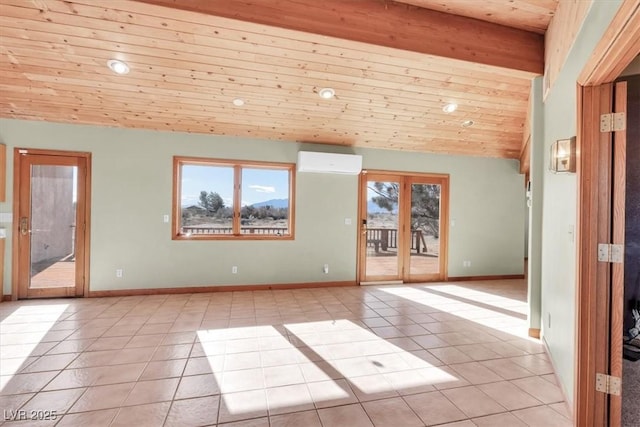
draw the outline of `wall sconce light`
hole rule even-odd
[[[563,139],[555,141],[551,146],[550,166],[550,170],[556,173],[576,173],[576,138],[573,137],[568,139]]]

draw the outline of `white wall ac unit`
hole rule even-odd
[[[338,174],[358,175],[362,169],[362,155],[325,153],[321,152],[312,152],[300,151],[298,153],[297,172],[329,173]]]

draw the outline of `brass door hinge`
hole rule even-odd
[[[608,394],[619,396],[621,395],[621,378],[599,373],[596,373],[596,391],[602,392]]]
[[[623,111],[619,113],[614,113],[602,114],[600,117],[600,131],[605,132],[622,131],[626,129],[626,115]]]
[[[619,244],[613,244],[600,243],[598,246],[598,262],[620,263],[624,263],[624,246]]]

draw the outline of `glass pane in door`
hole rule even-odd
[[[438,274],[440,269],[440,214],[441,184],[418,184],[411,185],[411,212],[410,275],[419,275]]]
[[[398,252],[399,234],[398,230],[399,218],[398,208],[399,204],[399,183],[386,181],[367,181],[367,188],[366,245],[366,275],[368,279],[373,277],[384,278],[397,278],[399,272],[398,267]]]
[[[77,166],[41,165],[32,165],[30,182],[31,190],[30,241],[30,288],[44,288],[75,287],[76,283],[75,245],[76,239],[77,170]]]

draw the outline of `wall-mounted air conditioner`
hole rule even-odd
[[[312,152],[300,151],[298,153],[297,172],[327,173],[340,174],[356,175],[360,173],[362,169],[362,155],[325,153],[323,152]]]

